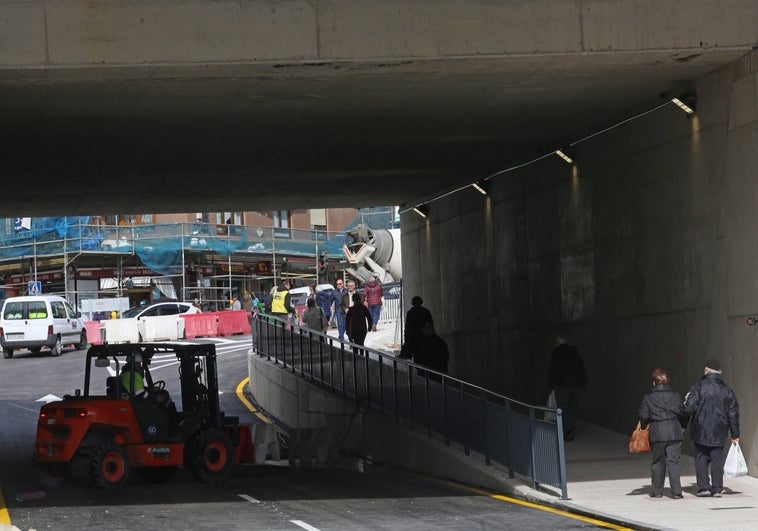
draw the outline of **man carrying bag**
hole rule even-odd
[[[692,416],[691,435],[695,448],[695,466],[698,489],[697,497],[721,497],[723,489],[723,472],[724,460],[723,449],[731,432],[731,443],[738,444],[740,435],[739,418],[739,405],[734,391],[723,381],[720,361],[710,358],[706,363],[703,377],[695,383],[685,397],[684,404],[684,412]],[[710,479],[708,472],[710,466]]]

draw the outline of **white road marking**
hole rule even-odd
[[[308,531],[319,531],[319,529],[312,526],[302,521],[298,520],[290,520],[290,522]]]
[[[238,496],[247,501],[251,503],[260,503],[260,501],[248,495],[244,494],[238,494]]]

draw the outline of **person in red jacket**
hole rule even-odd
[[[381,313],[383,300],[383,290],[382,285],[372,278],[365,286],[364,293],[365,300],[372,318],[372,324],[371,331],[377,331],[377,324]]]

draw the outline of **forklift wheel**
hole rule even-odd
[[[92,456],[90,462],[90,469],[91,477],[96,486],[107,488],[114,488],[122,486],[127,480],[129,475],[129,463],[124,450],[121,446],[109,442],[99,447]]]
[[[192,475],[198,479],[211,483],[221,483],[230,473],[233,462],[233,450],[231,441],[225,433],[217,429],[208,429],[199,433],[193,438],[189,448],[188,462]]]

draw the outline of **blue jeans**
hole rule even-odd
[[[336,314],[338,329],[338,337],[340,340],[344,340],[346,325],[346,317],[345,313],[341,311],[337,311]]]
[[[378,305],[369,306],[368,308],[370,313],[374,327],[376,327],[377,324],[381,313],[382,307],[381,303]]]

